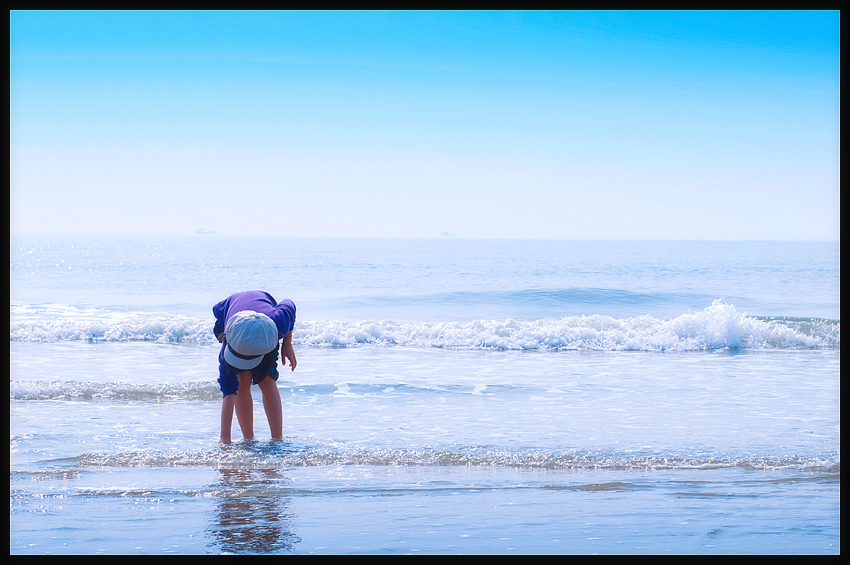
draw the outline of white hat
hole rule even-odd
[[[278,330],[274,322],[267,315],[246,309],[235,314],[227,321],[225,330],[227,345],[223,356],[228,364],[238,369],[249,370],[258,366],[265,355],[276,349],[278,342]]]

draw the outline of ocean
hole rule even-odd
[[[414,240],[244,238],[199,235],[188,237],[11,237],[10,248],[10,554],[592,554],[840,554],[840,245],[836,242],[657,242],[478,240],[454,237]],[[235,291],[261,289],[298,306],[294,337],[298,368],[280,367],[285,440],[271,442],[258,388],[253,388],[256,439],[244,442],[234,416],[232,446],[217,445],[221,397],[217,387],[217,352],[211,307]]]

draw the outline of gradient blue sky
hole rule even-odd
[[[203,227],[225,235],[436,237],[443,231],[469,237],[604,239],[839,239],[840,19],[839,12],[10,12],[10,194],[11,234],[188,235]]]

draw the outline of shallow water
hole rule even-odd
[[[826,473],[802,477],[790,471],[775,471],[767,475],[741,469],[624,471],[597,470],[565,471],[495,467],[462,467],[336,465],[275,469],[150,468],[139,469],[81,470],[64,477],[12,477],[12,490],[24,483],[32,496],[12,499],[11,553],[204,553],[208,552],[389,553],[840,553],[838,473]]]
[[[172,378],[154,387],[139,385],[139,365],[105,351],[102,376],[71,387],[54,381],[15,382],[12,401],[11,552],[175,552],[182,553],[273,551],[304,553],[442,552],[817,553],[840,552],[838,432],[837,351],[710,353],[579,352],[542,353],[360,348],[310,350],[308,369],[285,375],[279,383],[284,402],[286,441],[269,444],[255,389],[258,441],[224,448],[215,445],[220,394],[210,382]],[[72,372],[80,349],[116,349],[121,344],[55,344],[51,360]],[[207,347],[141,343],[134,348],[165,352],[201,362]],[[41,344],[12,343],[13,358],[24,357]],[[381,371],[362,370],[380,362]]]
[[[655,259],[631,255],[613,245],[523,242],[310,242],[294,259],[313,274],[294,270],[287,293],[299,306],[295,337],[298,369],[280,371],[285,440],[270,442],[258,388],[253,386],[256,441],[217,446],[221,396],[215,384],[217,344],[212,334],[206,287],[248,264],[230,240],[167,240],[152,248],[135,240],[13,245],[10,318],[10,553],[453,553],[840,553],[840,325],[837,300],[828,299],[838,268],[828,245],[776,244],[641,244]],[[284,268],[274,260],[260,259],[275,241],[258,246],[251,286],[260,287]],[[576,276],[581,286],[545,290],[556,277]],[[566,249],[580,249],[583,260],[563,265]],[[121,295],[140,276],[150,284]],[[717,296],[726,287],[741,303]],[[392,296],[375,295],[379,288],[392,288]],[[70,279],[54,271],[70,265]]]

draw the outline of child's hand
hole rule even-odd
[[[283,340],[281,347],[281,354],[283,361],[284,367],[286,364],[286,360],[288,359],[291,367],[291,371],[295,370],[297,363],[296,357],[294,351],[292,344],[292,332],[289,332]]]

